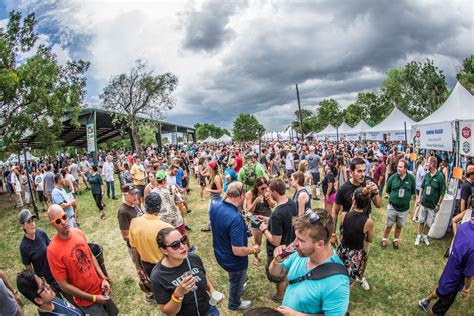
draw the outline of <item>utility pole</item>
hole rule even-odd
[[[301,140],[304,141],[304,136],[303,125],[302,114],[300,102],[299,92],[298,88],[298,84],[296,84],[296,89],[298,105],[299,113],[300,128],[301,132]]]

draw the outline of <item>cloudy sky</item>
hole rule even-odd
[[[112,76],[128,71],[138,57],[144,58],[157,73],[172,72],[179,77],[176,107],[168,113],[166,120],[190,126],[197,122],[207,122],[231,129],[233,120],[238,113],[252,113],[270,131],[283,130],[294,118],[294,112],[297,108],[295,83],[299,84],[302,106],[314,110],[319,102],[326,98],[335,98],[343,107],[353,102],[358,92],[376,90],[390,68],[404,66],[408,61],[430,58],[444,71],[450,89],[455,85],[455,70],[465,57],[474,53],[473,0],[422,1],[365,0],[289,1],[164,1],[104,0],[100,1],[66,0],[57,1],[49,0],[28,1],[2,0],[0,4],[0,26],[5,25],[9,10],[19,10],[25,13],[36,12],[40,42],[50,45],[61,61],[80,58],[92,62],[88,73],[87,104],[100,105],[99,94]]]

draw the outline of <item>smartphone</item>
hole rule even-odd
[[[253,224],[257,226],[259,226],[261,223],[261,221],[257,219],[259,218],[255,217],[257,216],[255,215],[251,214],[253,215],[248,216],[249,219],[252,223]]]

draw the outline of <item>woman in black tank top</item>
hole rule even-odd
[[[367,261],[368,251],[368,245],[373,241],[373,221],[364,214],[364,210],[371,201],[371,192],[369,188],[364,187],[360,187],[355,190],[352,207],[349,212],[341,214],[341,243],[337,249],[337,253],[349,272],[351,287],[353,286],[355,280],[360,280],[363,288],[368,290],[369,286],[364,276],[364,272]]]
[[[290,181],[291,187],[295,188],[295,193],[293,199],[296,204],[297,214],[294,214],[294,216],[299,216],[305,214],[306,209],[311,209],[311,201],[310,194],[307,190],[304,185],[305,178],[304,174],[300,171],[295,171],[291,176]]]
[[[274,208],[276,206],[276,202],[272,198],[270,192],[268,188],[268,182],[265,177],[257,177],[254,185],[253,189],[245,194],[245,201],[244,203],[246,211],[251,213],[254,215],[261,215],[266,217],[270,217],[271,213],[271,208]],[[262,240],[262,232],[257,225],[252,223],[251,226],[252,233],[254,237],[254,244],[261,246]],[[255,267],[260,265],[260,261],[257,254],[255,254],[254,263]]]

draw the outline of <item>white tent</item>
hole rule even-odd
[[[338,133],[341,134],[345,134],[351,132],[352,128],[345,122],[343,122],[338,128]]]
[[[228,135],[225,134],[223,135],[216,141],[221,142],[231,142],[232,140],[232,138]]]
[[[323,130],[316,134],[318,135],[322,135],[324,136],[329,135],[336,134],[336,128],[330,124],[323,129]]]
[[[202,141],[208,143],[213,143],[217,142],[217,140],[211,136],[210,135],[204,140]]]
[[[380,140],[397,141],[401,141],[405,139],[405,124],[406,122],[407,140],[411,140],[411,126],[416,123],[412,119],[398,109],[398,108],[394,108],[394,109],[382,122],[370,129],[366,133],[366,140]]]
[[[457,139],[455,122],[460,121],[461,150],[467,155],[474,155],[472,146],[474,137],[471,136],[472,132],[474,117],[474,97],[458,82],[448,98],[441,107],[421,121],[413,125],[413,134],[415,137],[415,146],[419,148],[453,151],[453,140]]]
[[[361,121],[352,128],[351,128],[349,132],[345,133],[344,136],[345,140],[352,141],[360,141],[361,137],[364,138],[363,135],[365,135],[365,132],[369,130],[371,128],[370,127],[365,121],[361,120]]]

